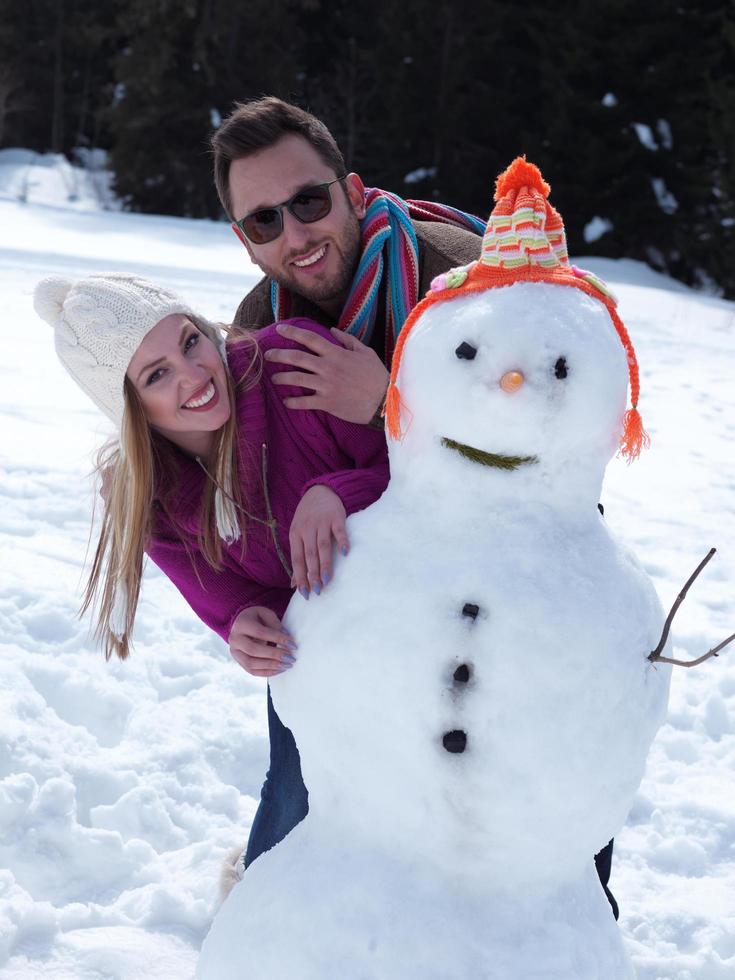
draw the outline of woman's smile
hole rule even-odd
[[[181,406],[184,409],[190,411],[205,411],[209,410],[217,405],[219,401],[219,395],[213,377],[198,389],[190,399]]]

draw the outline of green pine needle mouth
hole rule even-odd
[[[512,471],[525,464],[534,464],[538,462],[537,456],[509,456],[485,452],[444,437],[440,440],[443,446],[454,450],[467,459],[482,465]]]

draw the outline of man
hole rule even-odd
[[[478,259],[485,222],[441,205],[427,202],[404,202],[385,191],[366,190],[358,174],[347,172],[342,155],[328,128],[311,114],[271,96],[237,106],[212,137],[215,183],[222,204],[247,252],[265,276],[240,303],[234,322],[235,329],[258,328],[288,317],[305,316],[332,328],[339,347],[293,325],[280,328],[286,336],[299,342],[306,350],[271,350],[264,355],[287,369],[273,377],[275,383],[303,386],[309,394],[284,400],[292,410],[319,409],[351,422],[379,424],[393,348],[404,319],[438,274]],[[280,840],[305,816],[308,808],[295,743],[274,712],[269,695],[270,768],[241,869]],[[612,853],[612,842],[595,858],[601,880],[617,919],[617,905],[607,887]],[[222,887],[228,891],[235,879],[229,874]]]
[[[242,300],[233,324],[235,329],[258,328],[289,317],[305,316],[332,328],[340,343],[334,344],[292,325],[280,329],[306,349],[269,351],[265,356],[285,366],[273,382],[304,385],[304,396],[284,399],[292,410],[315,408],[352,422],[382,424],[379,414],[387,387],[390,358],[402,322],[437,274],[478,259],[484,223],[433,205],[416,212],[429,220],[413,221],[404,202],[380,191],[366,192],[359,175],[347,172],[342,155],[326,126],[309,113],[271,96],[238,106],[212,137],[217,192],[240,240],[266,277]],[[258,855],[276,844],[306,815],[308,804],[293,736],[279,721],[268,696],[268,710],[271,762],[246,851],[223,874],[223,893]]]

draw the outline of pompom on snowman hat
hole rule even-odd
[[[497,179],[494,198],[495,206],[489,218],[483,239],[480,258],[470,265],[451,270],[435,278],[428,294],[412,311],[402,328],[395,348],[385,408],[388,435],[395,440],[402,437],[400,418],[401,405],[398,377],[404,346],[412,328],[429,307],[461,296],[524,282],[541,282],[574,287],[601,302],[607,309],[627,356],[632,407],[624,415],[620,452],[630,463],[650,442],[638,410],[640,388],[637,358],[627,330],[616,310],[617,300],[598,276],[569,264],[563,220],[549,201],[550,188],[537,166],[518,156]]]
[[[225,361],[224,338],[219,328],[196,313],[176,293],[137,276],[123,273],[94,274],[76,282],[60,277],[50,277],[39,281],[34,292],[34,306],[37,314],[54,328],[56,353],[69,374],[100,409],[120,428],[124,412],[124,379],[130,361],[146,335],[164,318],[173,314],[184,314],[213,342]]]

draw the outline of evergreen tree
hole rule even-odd
[[[281,40],[278,0],[256,0],[242,8],[224,0],[156,0],[130,0],[120,22],[129,42],[115,64],[115,101],[108,118],[114,137],[112,156],[116,190],[137,210],[197,217],[217,217],[221,211],[212,182],[209,139],[213,130],[234,101],[250,98],[271,88],[284,90],[288,83],[288,50]]]
[[[520,152],[539,164],[553,186],[554,201],[565,218],[572,253],[637,257],[690,283],[716,283],[735,296],[735,11],[730,0],[663,0],[649,7],[634,0],[568,0],[520,7],[510,0],[492,0],[460,9],[449,0],[248,0],[105,0],[0,0],[0,147],[14,145],[71,153],[76,146],[109,147],[118,192],[132,209],[195,216],[221,216],[211,179],[210,135],[235,102],[271,93],[301,104],[322,117],[338,139],[349,165],[374,186],[383,186],[409,197],[436,198],[486,217],[492,205],[493,177]]]
[[[44,151],[71,153],[76,146],[107,146],[108,136],[101,125],[101,113],[110,97],[112,89],[112,62],[117,43],[116,17],[125,0],[109,0],[103,5],[87,0],[29,0],[21,5],[15,0],[0,0],[0,147],[14,145]]]

